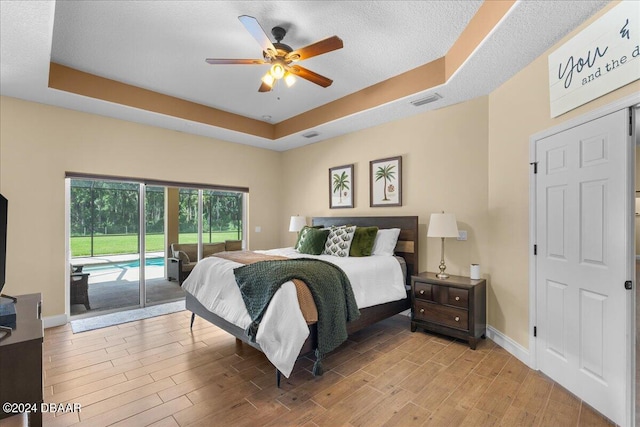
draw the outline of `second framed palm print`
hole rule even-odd
[[[402,156],[388,158],[370,161],[370,207],[391,206],[402,206]]]
[[[329,182],[330,208],[353,208],[354,204],[353,189],[354,189],[353,178],[354,164],[335,167],[329,169]]]

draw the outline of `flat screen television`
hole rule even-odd
[[[0,193],[0,293],[3,288],[5,283],[6,269],[6,252],[7,232],[8,222],[7,224],[8,208],[8,202],[6,198]]]
[[[0,194],[0,340],[4,339],[11,336],[12,330],[16,328],[16,314],[15,307],[13,303],[16,302],[16,298],[2,294],[1,292],[5,284],[6,268],[6,253],[7,231],[7,226],[8,202],[6,198]]]

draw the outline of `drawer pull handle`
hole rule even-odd
[[[420,290],[419,294],[420,292],[420,295],[424,295],[425,291],[424,290]]]
[[[455,298],[456,301],[459,301],[460,299],[459,295],[458,297],[457,295]]]
[[[425,312],[426,311],[422,308],[421,307],[420,312],[421,314]]]
[[[455,320],[457,323],[460,319],[460,317],[456,316],[455,319]]]

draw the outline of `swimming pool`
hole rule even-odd
[[[140,264],[140,260],[139,259],[126,262],[110,263],[89,265],[85,265],[83,272],[109,269],[120,269],[139,268]],[[157,267],[164,266],[166,260],[162,257],[156,257],[152,258],[146,258],[145,263],[145,267]]]

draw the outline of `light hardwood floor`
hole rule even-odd
[[[397,316],[374,325],[352,336],[349,341],[324,360],[324,377],[314,378],[309,371],[313,362],[306,358],[299,360],[291,377],[283,380],[281,389],[276,388],[274,369],[262,354],[246,345],[238,345],[234,338],[201,319],[196,320],[193,332],[189,331],[189,312],[181,312],[74,335],[68,326],[46,329],[44,343],[45,401],[53,403],[81,403],[81,411],[44,416],[45,426],[87,425],[92,426],[190,426],[284,426],[293,425],[316,426],[485,426],[496,425],[519,426],[589,426],[610,425],[607,420],[552,381],[527,367],[491,341],[485,339],[474,352],[463,343],[422,332],[410,333],[408,317]],[[0,423],[5,426],[20,419],[15,417]]]

